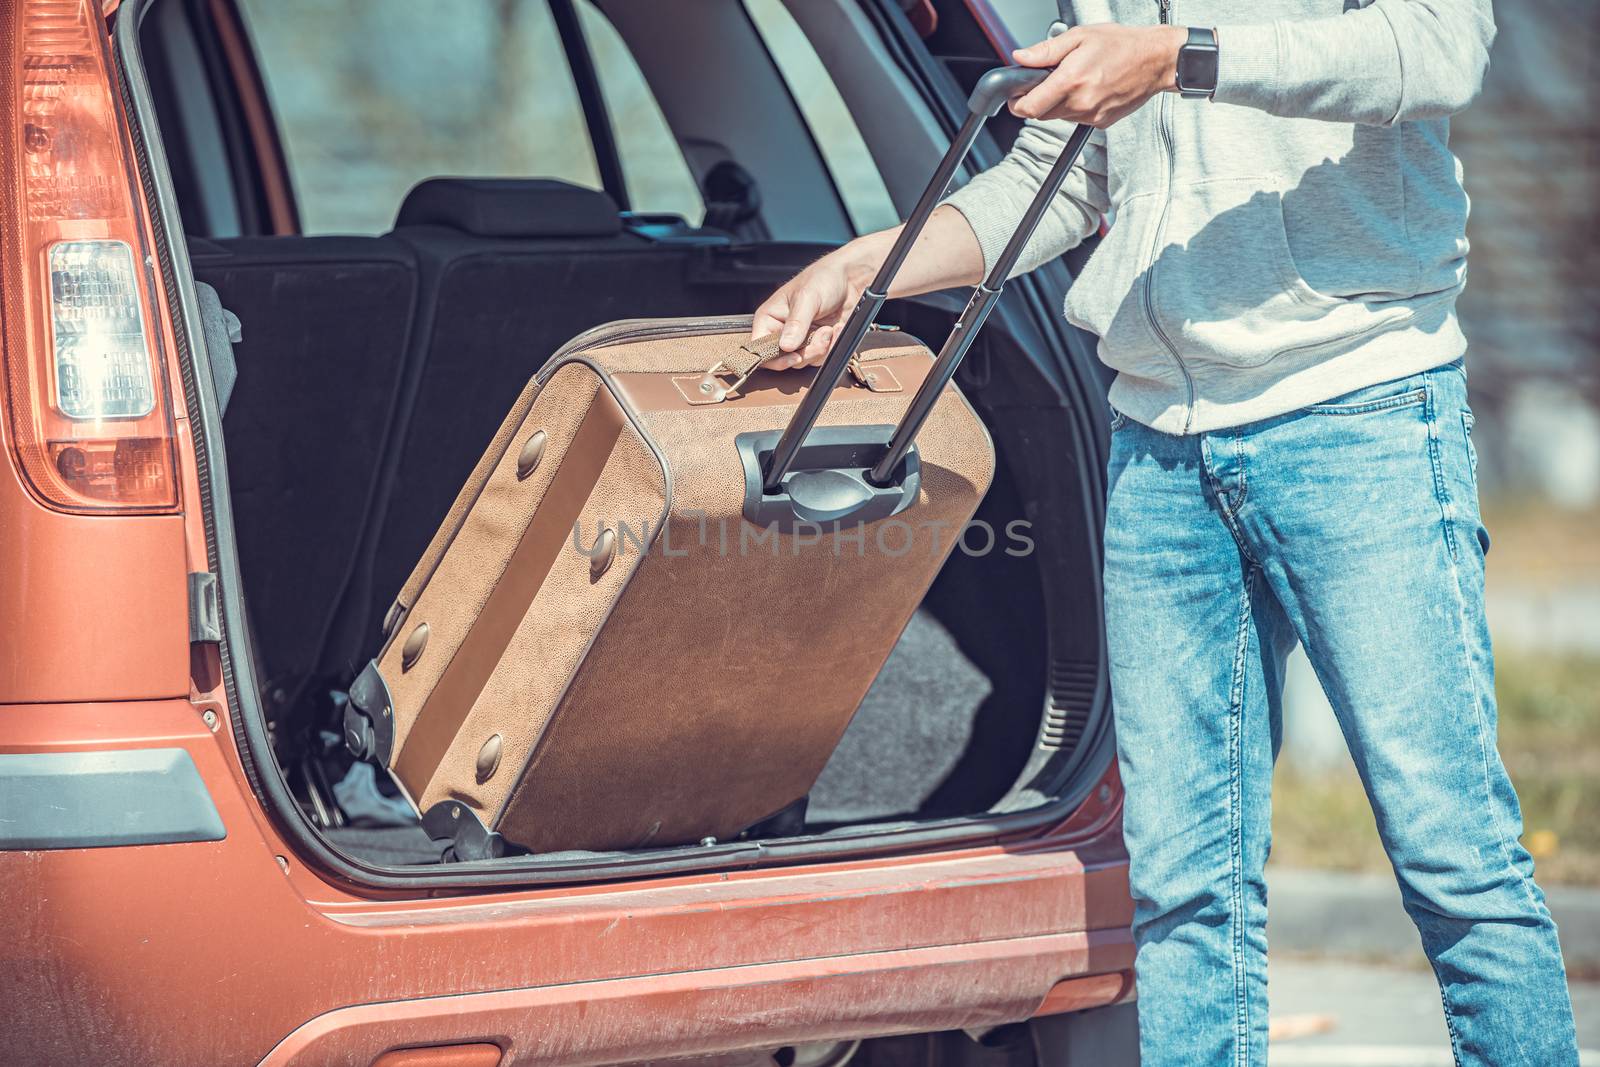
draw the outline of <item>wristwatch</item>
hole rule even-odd
[[[1188,27],[1188,40],[1179,50],[1177,62],[1176,80],[1178,91],[1185,97],[1212,97],[1216,90],[1218,78],[1219,52],[1215,30],[1207,28]]]

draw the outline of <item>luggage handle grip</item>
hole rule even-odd
[[[968,100],[968,114],[872,282],[863,291],[762,469],[761,493],[776,494],[835,386],[842,378],[887,297],[890,284],[955,176],[988,118],[997,113],[1002,101],[1037,86],[1050,72],[1048,68],[1003,67],[984,73]],[[871,479],[881,485],[895,469],[989,313],[1022,250],[1092,134],[1092,127],[1077,126],[1028,208],[1018,228],[983,283],[978,286],[890,442],[884,458],[873,469]]]
[[[996,115],[1000,107],[1009,100],[1023,95],[1038,86],[1055,68],[1037,68],[1018,66],[1009,66],[991,69],[980,77],[968,100],[969,113],[982,115],[986,118]]]

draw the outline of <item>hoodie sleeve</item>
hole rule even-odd
[[[1218,26],[1219,66],[1216,101],[1257,108],[1275,115],[1376,125],[1449,116],[1466,108],[1481,88],[1496,30],[1490,0],[1375,0],[1369,5],[1329,18]]]
[[[992,267],[1019,224],[1026,209],[1064,147],[1075,124],[1058,121],[1028,121],[1009,152],[1000,162],[975,177],[944,200],[964,216],[981,245],[986,274]],[[1032,270],[1071,249],[1096,230],[1101,216],[1109,210],[1105,139],[1103,131],[1095,131],[1012,271],[1013,277]]]

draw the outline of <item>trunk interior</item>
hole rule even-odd
[[[716,183],[702,180],[706,223],[622,210],[605,192],[553,180],[427,179],[396,205],[388,233],[260,236],[267,225],[246,194],[257,180],[248,166],[233,166],[239,213],[231,232],[206,205],[221,155],[208,167],[192,110],[201,68],[186,74],[184,7],[166,2],[145,26],[154,109],[167,140],[174,202],[195,225],[186,240],[192,273],[239,321],[231,352],[238,376],[222,414],[232,531],[239,564],[256,700],[277,769],[306,822],[336,852],[367,867],[436,866],[443,857],[385,773],[351,759],[340,733],[348,686],[381,646],[388,609],[518,394],[556,349],[578,333],[617,318],[743,315],[830,245],[772,239],[753,184],[736,182],[723,203]],[[996,477],[977,514],[978,530],[950,555],[809,796],[805,823],[762,835],[755,853],[785,859],[950,840],[953,820],[977,840],[1063,815],[1103,772],[1109,752],[1098,585],[1103,422],[1087,358],[1055,333],[1055,310],[1023,284],[1001,301],[955,379],[994,437]],[[878,319],[939,347],[967,295],[946,293],[889,303]],[[552,878],[567,869],[684,864],[682,847],[622,854],[544,853]],[[730,3],[694,8],[705,35],[751,32],[743,11]],[[648,69],[654,16],[642,5],[613,12]],[[210,72],[222,141],[242,144],[240,113]],[[782,115],[776,104],[760,112],[759,137]],[[919,162],[914,180],[893,179],[914,192],[926,178]],[[656,84],[678,93],[696,84],[685,78]],[[200,20],[194,38],[213,48]]]
[[[607,234],[543,234],[530,216],[515,236],[480,237],[443,224],[403,225],[380,237],[284,237],[189,241],[194,272],[240,320],[239,379],[225,416],[240,558],[276,753],[312,817],[330,838],[385,863],[432,861],[439,849],[372,796],[370,772],[345,758],[336,728],[345,686],[379,647],[383,616],[511,402],[551,352],[581,330],[620,317],[738,314],[821,250],[794,245],[735,245],[703,231],[647,236],[628,228]],[[807,833],[850,824],[971,814],[995,806],[1015,783],[1039,738],[1047,678],[1043,595],[1037,561],[996,551],[976,556],[957,550],[914,618],[811,795]],[[1028,513],[1004,461],[978,517],[998,532]],[[947,311],[902,301],[883,318],[936,340],[952,319]],[[991,365],[986,350],[973,355],[966,381],[980,409],[1008,384],[973,380]],[[571,230],[570,220],[556,216],[548,226]]]

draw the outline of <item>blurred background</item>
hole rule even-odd
[[[1497,650],[1501,748],[1524,803],[1525,837],[1562,929],[1572,977],[1586,990],[1579,1002],[1600,1008],[1600,894],[1600,252],[1600,119],[1600,1],[1518,0],[1496,5],[1500,32],[1483,96],[1452,128],[1472,202],[1470,282],[1460,308],[1472,347],[1468,357],[1484,513],[1494,543],[1488,558],[1490,617]],[[384,232],[415,175],[459,172],[465,158],[479,174],[545,174],[597,187],[600,181],[546,6],[513,0],[459,3],[443,35],[425,0],[345,5],[324,0],[250,0],[242,5],[269,61],[264,72],[278,108],[307,232]],[[1286,744],[1276,780],[1272,871],[1275,1016],[1283,1038],[1349,1029],[1440,1025],[1436,991],[1399,904],[1367,805],[1334,718],[1304,657],[1297,654],[1286,699]],[[821,64],[779,0],[745,0],[817,134],[858,231],[897,222],[887,192]],[[654,100],[608,21],[580,2],[585,34],[596,51],[619,140],[631,156],[655,161],[628,173],[635,210],[675,212],[698,222],[702,200]],[[1040,39],[1055,16],[1055,0],[993,0],[996,10],[1019,42]],[[336,45],[351,34],[396,38],[393,54],[429,56],[426,64],[383,63],[388,48],[349,50]]]

